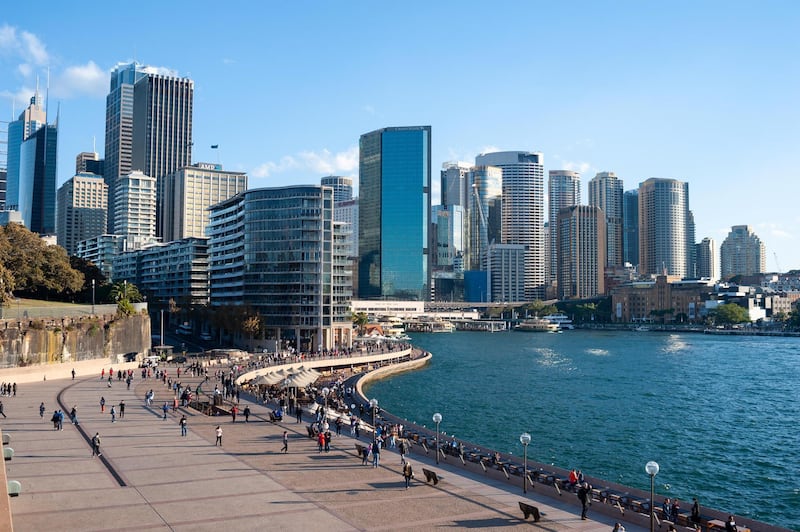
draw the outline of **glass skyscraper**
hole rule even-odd
[[[359,198],[359,240],[358,297],[364,299],[427,300],[429,296],[430,279],[429,244],[429,226],[431,174],[431,126],[426,126],[384,128],[362,135],[360,139]]]

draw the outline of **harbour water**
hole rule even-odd
[[[800,338],[743,337],[649,332],[613,332],[574,330],[558,334],[509,332],[491,333],[413,334],[412,343],[434,354],[432,362],[423,369],[376,382],[364,390],[368,397],[377,397],[382,408],[419,424],[432,426],[432,413],[442,413],[441,430],[460,439],[521,455],[520,433],[532,434],[528,455],[537,461],[581,470],[590,475],[644,489],[650,489],[644,464],[653,459],[662,467],[656,478],[657,493],[681,499],[687,509],[696,495],[703,505],[800,531],[800,395]]]

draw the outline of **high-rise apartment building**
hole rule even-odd
[[[429,251],[429,225],[431,177],[431,126],[413,126],[409,127],[388,127],[364,134],[360,139],[359,192],[359,243],[358,298],[365,299],[427,300],[430,296],[431,273]]]
[[[589,183],[589,205],[600,208],[604,213],[606,220],[606,257],[608,266],[620,266],[624,265],[623,254],[623,182],[612,172],[599,172]]]
[[[321,178],[321,185],[331,187],[334,191],[334,202],[335,204],[353,199],[353,182],[352,178],[343,176],[334,176],[332,175]]]
[[[523,245],[493,243],[489,245],[487,256],[487,284],[489,291],[488,300],[494,302],[513,303],[524,301],[524,272],[525,250]]]
[[[638,189],[624,191],[623,198],[623,261],[637,268],[639,262],[639,230]]]
[[[586,299],[605,294],[605,268],[607,260],[605,254],[606,228],[605,215],[599,207],[578,205],[565,208],[560,211],[556,223],[550,230],[557,233],[558,261],[557,291],[559,299]]]
[[[341,225],[333,221],[333,190],[327,187],[309,185],[248,190],[211,207],[208,230],[211,289],[211,307],[246,306],[258,313],[269,338],[291,341],[298,350],[311,351],[351,346],[353,329],[348,307],[352,294],[352,284]]]
[[[469,190],[469,196],[466,200],[466,217],[465,266],[470,270],[481,270],[486,271],[488,250],[491,243],[501,243],[502,237],[502,198],[503,172],[501,168],[492,166],[475,166],[467,174],[466,185]]]
[[[715,281],[719,280],[719,273],[715,241],[713,239],[706,237],[701,242],[696,244],[697,270],[696,277],[708,279]]]
[[[164,178],[164,197],[160,206],[164,229],[162,240],[166,242],[193,237],[201,238],[205,236],[205,230],[208,223],[208,210],[210,206],[225,200],[247,189],[248,179],[246,173],[225,171],[220,164],[197,163],[182,168]]]
[[[104,176],[109,186],[110,207],[109,230],[116,225],[116,182],[136,169],[157,180],[157,204],[162,203],[166,176],[191,163],[192,135],[193,81],[166,69],[132,63],[118,65],[111,74],[110,90],[106,100],[106,140]],[[160,235],[164,228],[159,225],[156,232]]]
[[[692,257],[690,251],[694,246],[693,236],[694,228],[692,217],[689,207],[689,194],[688,183],[672,179],[650,178],[639,185],[639,271],[641,275],[671,275],[683,278],[694,273],[690,271]]]
[[[523,245],[526,249],[525,268],[525,295],[527,300],[540,299],[544,298],[546,277],[544,227],[544,181],[543,154],[539,152],[508,151],[481,154],[476,157],[476,166],[494,166],[502,168],[502,243]]]
[[[157,242],[156,237],[156,179],[134,170],[130,175],[121,177],[117,182],[116,195],[117,216],[115,220],[114,234],[120,235],[125,238],[125,251],[136,250]]]
[[[766,252],[764,244],[748,225],[732,226],[728,235],[721,245],[720,250],[721,278],[725,280],[737,275],[751,275],[766,272]]]
[[[580,173],[566,170],[550,170],[549,174],[548,187],[548,222],[551,228],[555,226],[560,211],[565,208],[580,205],[581,201],[580,192]],[[557,282],[557,261],[558,257],[557,238],[557,231],[551,230],[549,234],[549,243],[548,282]]]
[[[58,244],[66,249],[69,255],[76,255],[78,247],[78,242],[99,236],[105,233],[107,220],[108,198],[107,186],[102,177],[91,173],[78,173],[59,188],[57,194],[57,209],[56,232]]]
[[[334,204],[334,221],[346,224],[342,229],[345,236],[345,245],[347,249],[346,255],[351,258],[358,258],[358,239],[359,217],[359,199],[355,198]]]
[[[440,176],[441,196],[441,205],[458,205],[466,208],[471,193],[468,189],[467,175],[471,170],[471,164],[463,162],[447,162],[443,164]]]

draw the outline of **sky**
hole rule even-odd
[[[4,5],[0,21],[0,120],[12,120],[27,104],[38,82],[42,92],[49,86],[49,118],[60,110],[58,185],[73,176],[75,156],[82,151],[104,151],[105,100],[111,71],[117,63],[133,61],[168,68],[194,80],[193,161],[221,163],[225,169],[248,172],[250,188],[316,183],[326,174],[358,176],[358,141],[361,134],[387,126],[432,125],[433,200],[438,203],[440,168],[445,161],[473,162],[478,153],[499,150],[541,151],[546,170],[580,170],[583,204],[588,202],[587,182],[599,171],[615,171],[629,191],[651,176],[688,181],[698,240],[710,236],[719,247],[733,225],[750,225],[767,247],[767,271],[800,269],[800,183],[796,154],[800,145],[800,35],[800,3],[789,1],[576,1],[554,2],[524,1],[283,2],[205,1],[69,2],[42,0],[33,8],[18,1]]]

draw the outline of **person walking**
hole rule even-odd
[[[188,423],[187,419],[185,415],[182,415],[182,416],[179,422],[182,437],[186,437],[187,435],[187,427]]]
[[[414,477],[413,470],[412,466],[410,462],[405,462],[403,466],[403,475],[405,482],[405,489],[407,490],[409,487],[411,479]]]
[[[298,424],[302,423],[302,407],[299,405],[298,405],[295,412],[296,416],[296,419]]]
[[[578,489],[577,496],[580,501],[582,506],[581,519],[586,521],[587,517],[587,513],[589,502],[589,498],[590,488],[587,482],[583,482]]]
[[[4,418],[8,418],[7,417],[4,412],[4,407],[2,401],[0,401],[0,416],[1,414]]]
[[[71,423],[72,423],[77,426],[79,423],[78,424],[77,411],[76,406],[73,406],[70,412],[70,417]]]
[[[123,419],[124,418],[125,410],[125,404],[124,400],[121,400],[119,404],[119,415],[120,419]]]
[[[165,420],[167,419],[167,415],[169,408],[167,402],[164,402],[162,408],[163,414],[163,418],[161,419]]]
[[[283,445],[283,446],[281,450],[285,455],[288,451],[288,432],[284,430],[282,439]]]
[[[404,439],[399,440],[398,449],[400,455],[401,461],[401,465],[404,465],[406,462],[405,457],[407,450],[407,445]]]
[[[251,411],[249,405],[246,405],[243,411],[243,413],[245,420],[246,423],[249,422],[249,418]]]
[[[222,444],[222,438],[223,432],[221,426],[217,426],[215,430],[216,436],[215,446],[219,445],[221,448]]]
[[[700,523],[701,519],[700,508],[699,503],[696,497],[693,500],[693,504],[691,510],[691,521],[694,523]]]
[[[40,418],[44,419],[43,418],[43,416],[46,409],[44,402],[41,402],[39,409]]]
[[[236,416],[238,412],[238,409],[236,405],[233,405],[231,409],[232,422],[235,423],[236,419]]]
[[[92,457],[96,456],[102,456],[100,449],[101,438],[100,437],[99,432],[95,432],[97,433],[92,437]]]
[[[104,409],[106,402],[105,398],[101,396],[100,402],[101,412],[102,413],[104,413]]]
[[[374,441],[372,445],[372,449],[373,467],[375,468],[379,467],[380,453],[380,449],[381,445],[378,441]]]
[[[112,405],[110,410],[111,418],[111,422],[114,423],[116,422],[116,410],[114,405]]]
[[[71,370],[72,380],[75,380],[76,372],[74,368]]]

